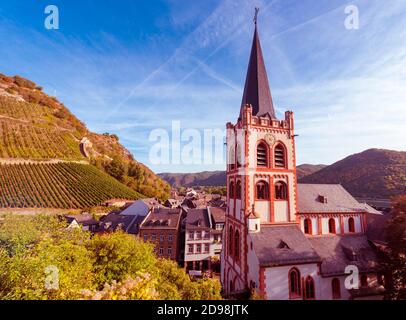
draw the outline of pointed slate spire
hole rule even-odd
[[[264,61],[261,47],[257,29],[257,10],[254,18],[255,28],[253,40],[249,62],[240,113],[240,118],[241,118],[244,105],[251,104],[253,109],[253,115],[258,116],[262,116],[269,114],[271,118],[276,119],[274,108]]]

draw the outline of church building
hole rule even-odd
[[[236,124],[227,123],[227,208],[221,264],[221,279],[225,295],[230,296],[254,292],[264,299],[278,300],[301,299],[350,299],[381,298],[383,279],[377,272],[377,259],[373,245],[366,237],[366,216],[372,209],[355,200],[341,185],[301,184],[297,183],[294,120],[294,112],[286,111],[283,119],[277,119],[274,108],[258,32],[256,18],[255,27],[241,107]],[[357,278],[351,282],[354,286],[348,287],[346,279],[349,275],[347,267],[356,271]]]

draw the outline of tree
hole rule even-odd
[[[406,299],[406,195],[404,196],[400,196],[394,199],[393,204],[392,216],[387,225],[385,234],[387,242],[387,247],[383,254],[383,260],[382,267],[387,279],[386,287],[389,299],[400,300]]]
[[[116,232],[105,235],[96,235],[88,242],[86,246],[89,251],[93,253],[94,259],[93,269],[95,282],[98,289],[101,289],[106,283],[110,283],[114,280],[118,282],[122,281],[129,276],[135,275],[139,272],[144,272],[154,267],[156,260],[153,250],[153,245],[145,242],[131,235],[121,232]]]

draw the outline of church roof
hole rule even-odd
[[[282,226],[270,225],[268,226],[262,225],[260,232],[250,234],[253,244],[253,248],[261,266],[268,267],[272,267],[281,265],[285,265],[318,262],[321,260],[307,239],[297,225],[286,225]]]
[[[322,276],[344,275],[345,269],[348,265],[353,265],[357,266],[360,273],[374,271],[376,267],[377,259],[376,253],[369,243],[365,235],[354,235],[350,236],[346,235],[341,236],[337,235],[336,236],[328,235],[325,236],[309,237],[308,240],[317,253],[322,258],[321,269]]]
[[[299,213],[318,213],[331,212],[335,213],[356,212],[368,212],[368,208],[365,207],[365,205],[360,203],[339,184],[302,184],[298,183],[298,207]]]
[[[269,114],[270,118],[276,119],[274,108],[265,65],[256,24],[255,23],[255,28],[253,40],[244,89],[240,114],[241,119],[243,107],[247,104],[252,105],[253,111],[253,115],[258,116],[263,116]]]

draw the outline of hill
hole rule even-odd
[[[138,199],[140,195],[91,165],[71,162],[47,163],[41,163],[25,162],[27,163],[5,164],[0,164],[0,208],[69,208],[73,209],[96,206],[109,199],[115,198]]]
[[[176,187],[210,186],[226,186],[226,175],[225,171],[204,171],[206,172],[190,173],[164,173],[158,174],[162,179],[168,182],[171,186]],[[317,171],[325,167],[325,165],[318,165],[305,164],[297,166],[297,173],[299,178]]]
[[[402,152],[380,149],[370,149],[363,152],[349,156],[342,160],[335,163],[301,179],[299,182],[308,183],[340,183],[353,195],[358,197],[379,198],[388,198],[395,195],[406,194],[406,152]]]
[[[31,81],[18,76],[10,77],[0,74],[0,159],[22,159],[44,161],[54,159],[66,161],[86,161],[100,169],[135,191],[149,197],[164,199],[169,195],[169,186],[144,165],[136,160],[128,150],[120,144],[117,136],[109,133],[100,134],[89,131],[83,122],[78,119],[61,103],[55,97],[51,97],[44,93],[41,88]]]
[[[328,166],[326,165],[321,164],[317,165],[307,164],[304,164],[297,166],[297,178],[300,179],[304,177],[320,170]]]

